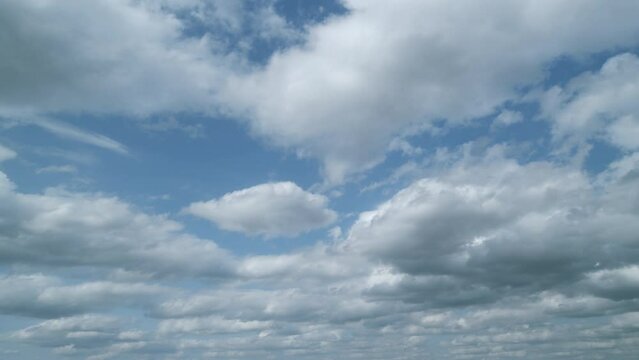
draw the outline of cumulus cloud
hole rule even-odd
[[[407,276],[389,285],[373,289],[373,293],[410,294],[436,299],[440,291],[448,303],[455,301],[447,296],[458,294],[462,299],[474,292],[480,302],[486,300],[482,293],[495,298],[502,289],[508,293],[512,288],[530,292],[564,287],[577,281],[598,266],[614,268],[633,261],[636,251],[636,215],[622,206],[625,201],[616,195],[618,184],[611,185],[607,191],[598,196],[585,174],[572,168],[557,166],[545,162],[520,165],[513,161],[503,159],[456,166],[442,175],[417,181],[372,211],[363,213],[350,230],[344,245],[347,249],[368,254],[394,266]]]
[[[275,143],[297,149],[301,155],[317,157],[322,161],[328,182],[338,183],[351,174],[372,167],[381,160],[390,141],[412,128],[426,126],[434,120],[445,119],[452,123],[492,114],[503,102],[519,98],[518,88],[539,83],[544,78],[544,67],[559,56],[581,56],[616,47],[636,45],[639,27],[631,14],[639,10],[636,3],[629,1],[616,2],[611,7],[594,0],[577,7],[570,1],[481,2],[465,1],[452,6],[446,1],[417,1],[407,0],[392,2],[351,0],[343,3],[350,10],[346,16],[333,18],[310,29],[305,43],[274,55],[263,70],[231,78],[222,96],[237,108],[239,116],[247,117],[253,130]],[[607,24],[600,28],[592,28],[591,23]]]
[[[277,183],[268,183],[228,193],[218,199],[214,199],[206,202],[197,202],[190,205],[184,210],[188,213],[212,221],[222,229],[241,232],[252,235],[277,236],[293,236],[317,228],[326,226],[335,221],[337,216],[335,212],[327,208],[328,200],[325,196],[308,192],[291,182],[281,182]]]

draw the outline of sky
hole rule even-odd
[[[5,0],[0,5],[0,359],[23,359],[635,359],[639,346],[639,2],[631,0],[457,0],[209,0]]]

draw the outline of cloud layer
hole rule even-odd
[[[374,209],[360,214],[343,240],[287,254],[233,258],[206,241],[180,234],[177,224],[127,209],[127,205],[110,198],[89,198],[100,215],[79,208],[87,194],[31,195],[16,193],[6,179],[3,188],[3,205],[12,202],[21,209],[12,225],[3,227],[3,243],[20,238],[11,251],[3,250],[4,263],[121,269],[110,274],[112,280],[69,284],[67,280],[36,274],[10,275],[0,280],[0,286],[13,289],[0,298],[0,311],[8,314],[55,319],[15,332],[12,339],[53,349],[54,353],[90,354],[99,351],[121,356],[153,352],[200,354],[245,358],[275,354],[287,358],[302,353],[308,356],[347,356],[354,347],[374,358],[394,357],[382,347],[402,343],[410,357],[421,357],[433,338],[443,342],[431,354],[435,356],[508,358],[516,355],[529,356],[529,345],[542,346],[537,355],[552,358],[567,350],[576,357],[588,356],[587,342],[618,349],[619,358],[630,358],[636,338],[631,324],[635,311],[639,311],[637,271],[637,180],[632,174],[639,168],[634,154],[615,163],[595,180],[576,169],[541,161],[522,165],[504,156],[504,149],[496,146],[480,156],[466,154],[434,176],[417,180]],[[88,322],[97,310],[124,308],[149,310],[158,325],[154,336],[122,327],[117,319]],[[209,289],[194,290],[160,280],[169,273],[173,276],[213,276],[223,281]],[[69,242],[76,242],[74,253],[63,255],[43,249],[45,239],[37,236],[44,231],[49,244],[70,250]],[[601,325],[594,326],[574,319],[596,319]],[[25,206],[31,199],[42,206],[33,209]],[[117,221],[120,212],[135,220]],[[153,338],[173,339],[160,346]],[[137,334],[135,339],[122,339],[124,333]],[[48,211],[45,204],[55,202],[55,211]],[[367,349],[357,348],[359,340],[367,344]],[[491,336],[477,335],[490,328]],[[319,340],[325,347],[312,350]],[[109,237],[100,235],[108,225]],[[167,230],[176,240],[166,239]]]

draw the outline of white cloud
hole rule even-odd
[[[555,86],[547,91],[542,97],[541,103],[546,117],[552,121],[554,136],[558,143],[567,142],[569,146],[595,139],[606,140],[613,145],[625,150],[636,150],[639,146],[639,106],[636,100],[639,96],[639,58],[635,55],[627,53],[612,57],[606,61],[599,71],[592,73],[585,73],[573,79],[564,87]]]
[[[631,115],[627,115],[620,118],[611,125],[608,130],[608,134],[612,143],[616,144],[622,148],[635,150],[639,149],[639,118],[637,118],[638,114]]]
[[[337,216],[335,212],[327,208],[328,199],[324,195],[315,194],[305,191],[292,182],[281,182],[277,183],[268,183],[228,193],[218,199],[214,199],[206,202],[197,202],[188,206],[185,211],[191,214],[211,221],[223,229],[254,235],[275,236],[293,236],[317,228],[326,226],[334,221]]]
[[[639,11],[639,5],[631,0],[611,4],[590,0],[577,7],[570,1],[463,1],[451,6],[449,1],[421,1],[405,0],[392,2],[350,0],[343,3],[351,12],[310,28],[305,44],[275,54],[264,68],[246,76],[232,78],[222,96],[237,109],[238,116],[249,118],[253,131],[277,144],[297,149],[301,155],[320,158],[328,182],[339,183],[349,175],[372,167],[382,159],[390,141],[413,127],[422,127],[434,120],[447,119],[452,123],[490,114],[505,102],[520,97],[516,88],[537,84],[543,79],[545,66],[558,56],[580,56],[608,49],[636,45],[639,28],[633,14]],[[593,28],[593,23],[606,25]]]

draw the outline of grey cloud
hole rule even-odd
[[[597,271],[587,274],[585,282],[585,286],[587,286],[589,291],[597,295],[615,300],[634,299],[639,299],[639,266],[635,265],[626,267],[614,269],[608,269]]]
[[[2,38],[0,46],[6,50],[0,58],[2,82],[0,89],[0,111],[33,111],[40,113],[72,111],[115,112],[137,115],[159,111],[204,110],[219,79],[218,60],[211,54],[211,45],[206,38],[186,38],[182,36],[182,25],[176,17],[144,2],[113,1],[99,1],[89,4],[82,1],[73,1],[55,5],[36,1],[11,1],[2,3]]]
[[[390,284],[377,284],[364,291],[363,295],[370,299],[377,300],[382,299],[400,301],[412,304],[417,304],[421,308],[458,307],[468,305],[474,305],[493,302],[500,297],[493,288],[483,284],[477,284],[467,280],[448,275],[435,275],[419,276],[403,275],[400,281]]]
[[[520,165],[508,160],[480,160],[478,164],[461,163],[438,177],[417,181],[371,212],[363,213],[351,229],[343,246],[348,251],[362,252],[393,266],[413,277],[404,277],[388,286],[378,285],[374,292],[408,296],[420,288],[425,302],[450,296],[450,305],[454,305],[456,292],[463,299],[463,293],[483,288],[489,299],[536,292],[555,288],[567,289],[598,268],[607,269],[637,262],[637,215],[621,205],[633,202],[615,195],[620,183],[609,183],[606,189],[597,196],[590,180],[582,173],[570,168],[543,163]]]

